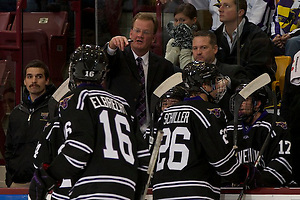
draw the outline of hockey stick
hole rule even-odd
[[[149,162],[149,166],[147,171],[148,177],[147,183],[146,183],[143,195],[142,194],[141,200],[144,200],[148,190],[153,173],[157,158],[159,152],[159,148],[161,144],[161,142],[163,135],[164,134],[162,130],[159,130],[157,134],[157,138],[156,139],[154,148]]]
[[[69,78],[67,78],[59,87],[54,93],[52,96],[54,99],[55,100],[58,102],[68,91],[70,91],[68,86],[69,82]]]
[[[273,90],[272,92],[272,96],[274,107],[274,115],[272,117],[272,122],[269,133],[268,134],[260,150],[257,158],[254,163],[254,168],[256,168],[262,157],[263,153],[264,153],[267,146],[268,145],[271,138],[272,130],[273,132],[273,127],[275,126],[277,115],[277,99],[276,94]],[[248,181],[249,181],[248,177],[246,177],[246,180],[241,191],[237,200],[241,200],[247,188]]]
[[[154,111],[156,105],[159,100],[163,94],[164,94],[169,90],[175,86],[182,82],[182,73],[180,72],[174,74],[168,78],[157,87],[153,93],[151,97],[151,102],[150,111]]]
[[[270,83],[271,80],[268,74],[266,73],[263,74],[253,80],[244,88],[236,95],[234,105],[234,125],[233,144],[233,148],[236,149],[237,149],[237,134],[238,118],[238,114],[241,103],[246,99],[253,93],[260,88],[264,86],[269,83]]]
[[[174,74],[168,78],[157,87],[153,93],[151,97],[150,114],[151,115],[150,122],[150,137],[152,137],[153,139],[154,133],[154,124],[155,108],[158,102],[162,96],[164,94],[169,90],[175,86],[181,83],[182,83],[182,73],[180,72]]]
[[[55,115],[56,110],[57,106],[57,104],[64,95],[69,91],[70,91],[68,86],[69,82],[69,78],[67,78],[59,87],[53,94],[49,100],[48,104],[49,110],[49,115],[51,120]]]

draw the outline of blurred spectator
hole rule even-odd
[[[299,1],[289,0],[280,0],[277,5],[272,24],[271,35],[272,40],[275,46],[275,55],[285,55],[289,56],[293,59],[294,55],[300,50],[300,30],[299,23],[300,5]]]
[[[246,16],[247,4],[246,0],[222,0],[219,9],[221,22],[223,22],[221,26],[215,31],[219,48],[216,58],[221,62],[229,64],[239,64],[244,67],[250,80],[252,80],[264,73],[268,73],[273,81],[275,78],[275,59],[273,53],[273,48],[272,43],[266,33],[261,30],[258,26],[250,22]],[[239,10],[237,10],[237,1],[239,4]]]
[[[179,5],[176,9],[174,13],[174,21],[170,21],[167,25],[167,30],[171,38],[168,42],[166,47],[166,51],[165,58],[171,62],[176,66],[180,67],[182,69],[188,64],[192,61],[191,51],[192,47],[193,33],[201,29],[200,24],[197,19],[197,12],[195,8],[192,4],[184,3]]]
[[[6,89],[5,89],[3,93],[3,105],[2,103],[3,109],[2,107],[4,115],[2,119],[2,126],[6,134],[7,131],[9,119],[9,116],[11,112],[15,106],[15,92],[14,88],[10,87]]]
[[[248,18],[250,22],[252,22],[260,27],[264,31],[267,33],[271,32],[270,31],[270,22],[275,10],[276,0],[247,0],[247,3],[248,7],[246,15]],[[209,10],[212,15],[212,25],[211,29],[216,30],[221,24],[218,7],[217,7],[221,0],[182,0],[186,3],[190,3],[194,5],[197,10]],[[173,2],[172,0],[160,0],[162,4]]]

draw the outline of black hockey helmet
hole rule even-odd
[[[108,59],[105,53],[101,48],[100,46],[96,45],[91,45],[83,44],[76,49],[70,57],[69,72],[70,82],[69,87],[72,91],[76,85],[75,84],[75,80],[88,81],[100,83],[103,81],[106,75],[107,71]]]
[[[218,73],[215,65],[203,62],[198,61],[194,61],[185,66],[183,70],[183,76],[182,74],[183,81],[186,87],[189,91],[199,91],[203,92],[203,90],[202,85],[208,81],[213,81]]]
[[[159,114],[162,110],[163,109],[172,105],[175,103],[179,102],[184,100],[185,97],[189,97],[189,93],[188,92],[182,84],[175,86],[169,90],[164,94],[162,96],[160,99],[159,105],[156,106],[158,106],[157,108]]]
[[[266,87],[269,87],[267,86],[265,86],[260,88],[250,95],[250,96],[252,99],[253,106],[254,104],[255,106],[260,99],[261,103],[261,104],[258,111],[262,112],[267,104],[269,100],[269,96]],[[235,93],[231,98],[230,101],[230,109],[233,114],[234,106],[235,96],[243,89],[249,84],[242,83],[244,84],[241,84],[236,88]]]
[[[168,98],[172,98],[182,100],[186,97],[188,97],[188,91],[181,85],[177,85],[175,86],[169,90],[164,94],[162,95],[161,100]]]

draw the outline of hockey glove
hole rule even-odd
[[[179,47],[182,49],[192,49],[192,44],[193,36],[192,29],[187,25],[183,23],[181,23],[175,27],[174,32],[174,41],[172,44],[173,47]]]
[[[49,165],[47,164],[42,164],[40,168],[36,170],[35,171],[30,184],[29,191],[29,195],[31,199],[32,200],[45,200],[48,193],[56,184],[57,182],[51,177],[50,177],[46,171]]]

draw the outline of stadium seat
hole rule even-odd
[[[38,59],[42,60],[47,64],[49,64],[48,49],[48,40],[47,36],[44,31],[38,30],[31,30],[29,31],[24,31],[23,34],[23,56],[24,60],[23,61],[23,65],[25,65],[30,61],[34,59]],[[14,31],[0,31],[0,59],[7,59],[7,57],[11,57],[12,60],[15,61],[19,58],[17,58],[16,39],[16,32]]]
[[[0,31],[5,30],[7,30],[8,24],[9,26],[10,16],[10,12],[0,12]]]
[[[287,67],[291,64],[291,57],[289,56],[277,56],[276,55],[275,60],[277,67],[277,69],[275,75],[276,80],[272,82],[272,90],[275,91],[276,91],[278,87],[280,92],[280,97],[281,99],[284,87],[285,72]]]
[[[68,19],[68,14],[65,10],[60,12],[23,12],[23,31],[29,31],[40,30],[46,33],[48,42],[48,64],[52,80],[56,86],[61,84],[63,80],[62,71],[66,63],[67,57],[67,41]],[[14,22],[11,29],[12,31],[16,31],[16,23]]]

